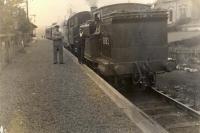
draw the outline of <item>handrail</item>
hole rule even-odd
[[[15,36],[15,34],[0,34],[0,38],[4,37],[8,37]]]

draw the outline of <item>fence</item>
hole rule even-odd
[[[162,91],[165,91],[175,97],[179,96],[178,97],[178,98],[183,100],[184,102],[189,103],[193,106],[193,108],[199,111],[200,111],[200,90],[197,85],[196,87],[184,87],[174,88],[168,89],[171,87],[168,87],[164,90]],[[180,48],[169,48],[169,57],[175,59],[176,59],[177,63],[180,64],[185,64],[190,65],[197,64],[199,65],[200,63],[200,49],[190,48],[182,48],[178,47]],[[196,66],[198,65],[194,65]]]
[[[24,37],[20,34],[16,35],[12,34],[0,34],[0,71],[12,60],[13,56],[15,56],[18,51],[23,49],[24,47],[24,39],[23,39]]]
[[[184,63],[189,64],[193,62],[195,58],[196,59],[200,59],[200,49],[195,49],[179,48],[175,49],[177,48],[169,48],[169,57],[175,59],[176,59],[177,63],[181,63],[179,64]]]

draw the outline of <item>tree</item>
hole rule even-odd
[[[6,0],[6,4],[7,4],[13,7],[16,6],[17,6],[25,2],[25,0]]]
[[[24,9],[20,8],[19,5],[25,2],[23,1],[25,0],[0,0],[0,11],[1,15],[0,20],[0,32],[6,33],[23,32],[28,32],[29,28],[29,23],[26,17],[26,13],[25,13]]]
[[[17,28],[17,30],[23,33],[25,33],[29,32],[30,28],[30,24],[27,18],[26,19],[26,14],[24,10],[20,8],[18,10],[18,14],[16,18],[16,22],[18,23]]]

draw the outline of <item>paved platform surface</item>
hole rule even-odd
[[[38,40],[38,41],[26,48],[24,52],[18,54],[11,64],[0,73],[0,124],[7,133],[140,133],[141,131],[135,124],[131,122],[121,109],[118,108],[98,87],[80,68],[70,57],[65,54],[64,59],[65,65],[56,65],[52,64],[53,55],[52,57],[53,50],[51,42],[46,40]]]

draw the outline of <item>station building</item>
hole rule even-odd
[[[193,21],[198,21],[200,17],[200,8],[199,10],[200,4],[200,0],[158,0],[155,5],[155,8],[165,9],[167,10],[169,15],[168,19],[168,23],[169,25],[182,24]]]

